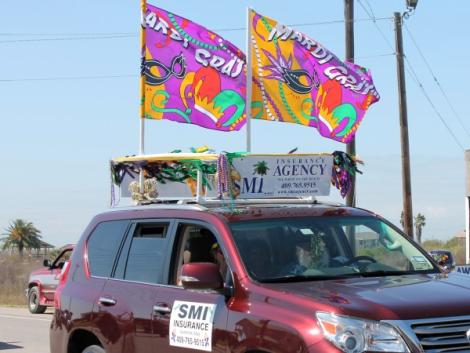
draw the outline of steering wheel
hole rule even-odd
[[[346,265],[351,265],[351,264],[360,262],[361,261],[368,261],[372,263],[377,263],[377,261],[373,258],[371,256],[363,255],[359,255],[361,256],[356,256],[350,259],[342,265],[348,266]]]

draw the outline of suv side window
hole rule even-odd
[[[130,221],[124,220],[119,221],[108,221],[100,223],[95,229],[90,236],[87,243],[89,268],[91,276],[104,277],[109,277],[111,273],[117,252]]]
[[[165,257],[167,242],[166,238],[169,227],[169,223],[140,223],[136,224],[131,239],[126,263],[120,262],[116,271],[116,277],[120,277],[125,280],[142,282],[156,284],[161,282],[161,274]]]
[[[169,284],[174,285],[181,286],[180,275],[183,264],[198,262],[212,262],[218,265],[222,278],[226,277],[228,270],[224,255],[213,232],[204,226],[197,224],[183,224],[178,225],[176,235],[176,239],[174,247],[172,263],[172,272],[170,273]]]

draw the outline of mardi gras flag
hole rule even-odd
[[[144,117],[151,119],[167,119],[183,123],[196,124],[202,127],[224,131],[239,130],[245,123],[245,97],[246,79],[244,71],[244,54],[232,44],[211,31],[195,23],[164,10],[147,4],[143,19],[143,27],[145,38],[145,45],[142,62],[142,73],[145,79],[143,102],[144,106]]]
[[[316,41],[301,33],[283,25],[274,20],[250,10],[252,70],[253,76],[252,117],[265,120],[295,123],[317,128],[322,136],[346,143],[352,139],[368,107],[379,99],[379,95],[375,88],[370,75],[365,69],[355,64],[342,62],[333,54]]]

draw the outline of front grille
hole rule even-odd
[[[470,344],[469,337],[467,337],[467,330],[470,334],[470,317],[460,318],[456,317],[454,318],[450,318],[430,320],[420,320],[409,324],[417,337],[422,348],[427,353],[451,352],[455,353],[460,352],[470,352]]]

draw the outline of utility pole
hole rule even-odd
[[[409,145],[407,113],[406,88],[405,78],[404,63],[402,28],[402,15],[398,12],[394,13],[395,34],[396,46],[397,72],[399,96],[399,112],[400,122],[401,142],[402,176],[402,185],[404,221],[404,232],[408,235],[413,238],[413,221],[412,202],[411,191],[410,168]]]
[[[354,62],[354,0],[344,0],[345,33],[345,43],[346,61]],[[351,188],[349,192],[346,197],[346,202],[347,206],[355,206],[356,202],[356,179],[353,175]],[[355,136],[346,147],[346,151],[351,157],[355,157],[356,151]]]
[[[470,150],[466,150],[465,153],[466,175],[466,184],[465,207],[466,229],[465,234],[466,238],[465,249],[465,263],[470,265]]]

